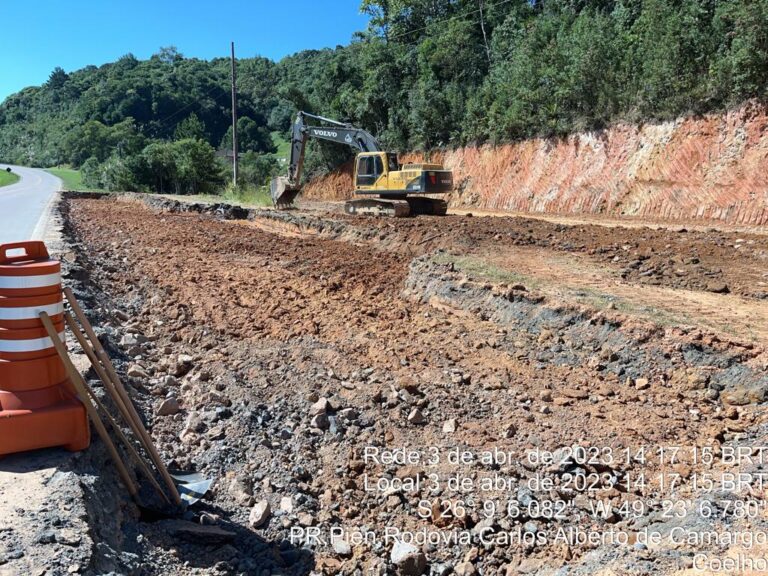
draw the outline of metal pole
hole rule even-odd
[[[237,126],[237,110],[236,87],[236,67],[234,42],[231,42],[231,86],[232,108],[232,135],[233,167],[233,183],[235,187],[237,187],[238,179],[238,149]]]

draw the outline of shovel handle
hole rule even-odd
[[[61,341],[51,320],[44,310],[39,317],[52,340],[55,348],[68,373],[70,379],[98,434],[105,445],[115,465],[122,480],[131,496],[138,502],[138,489],[116,449],[104,426],[95,406],[91,402],[87,389],[87,385],[73,364],[66,349]]]
[[[121,402],[127,409],[130,418],[128,423],[138,436],[164,481],[175,504],[182,507],[182,501],[177,488],[140,418],[134,406],[112,364],[106,352],[98,339],[90,323],[75,298],[71,288],[65,287],[64,293],[76,317],[82,326],[90,343],[97,357],[102,363],[107,375],[111,381],[119,399],[118,406]]]

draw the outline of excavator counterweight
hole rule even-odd
[[[444,215],[447,210],[447,204],[444,200],[432,198],[428,195],[449,193],[453,187],[452,172],[437,164],[408,164],[400,166],[396,153],[383,151],[375,137],[363,129],[323,117],[299,112],[292,128],[290,155],[287,176],[277,176],[271,183],[271,195],[274,205],[279,209],[291,208],[301,189],[301,178],[307,140],[311,137],[347,145],[359,151],[355,159],[354,182],[354,195],[359,197],[345,203],[345,212],[355,215],[374,215],[400,217],[418,214]],[[317,121],[319,125],[311,126],[306,123],[307,118]]]

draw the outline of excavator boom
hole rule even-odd
[[[291,205],[301,189],[300,185],[307,141],[310,137],[346,145],[356,149],[361,152],[373,152],[380,151],[381,147],[375,137],[365,130],[337,121],[303,112],[299,112],[292,128],[291,145],[287,177],[276,177],[271,184],[271,193],[274,204],[279,207]],[[312,119],[329,125],[309,126],[306,119]]]

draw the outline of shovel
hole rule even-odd
[[[186,473],[173,471],[169,473],[177,487],[181,499],[187,506],[191,506],[203,498],[210,488],[212,480],[205,477],[198,473]]]
[[[72,318],[69,318],[70,328],[77,333],[78,339],[86,352],[107,390],[120,410],[124,418],[149,455],[169,491],[174,504],[178,507],[184,507],[195,503],[203,497],[210,487],[212,481],[196,473],[178,473],[174,476],[169,473],[141,420],[110,360],[97,337],[90,323],[77,302],[71,289],[67,287],[64,292],[73,311],[84,330],[86,335],[80,334]]]

